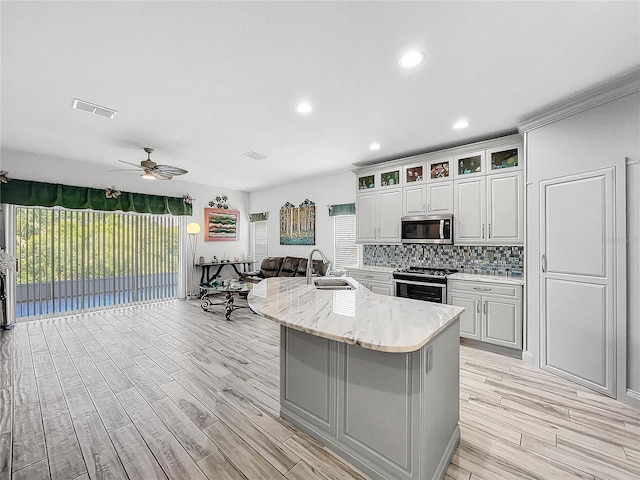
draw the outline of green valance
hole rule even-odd
[[[352,215],[356,213],[355,203],[349,203],[345,204],[329,205],[329,216]]]
[[[257,213],[249,214],[250,222],[266,221],[268,218],[269,212],[264,212],[262,213]]]
[[[192,215],[192,205],[185,202],[182,198],[124,192],[120,192],[117,198],[107,198],[105,189],[99,189],[14,179],[10,179],[7,183],[0,183],[0,203],[12,204],[26,206],[39,206],[46,207],[59,206],[70,209],[89,209],[101,211],[117,211],[158,214],[185,215]]]

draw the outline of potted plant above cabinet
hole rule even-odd
[[[410,183],[406,182],[403,191],[403,215],[408,216],[453,213],[453,185],[451,173],[452,157],[428,160],[425,164],[412,165],[405,167],[405,178],[409,178],[409,172],[424,168],[424,175],[421,180]]]

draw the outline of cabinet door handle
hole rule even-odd
[[[479,291],[483,291],[486,292],[491,291],[491,288],[475,287],[473,287],[473,290]]]
[[[480,313],[480,304],[479,300],[475,300],[476,305],[476,309],[477,313]]]
[[[492,236],[491,224],[489,222],[488,227],[488,231],[489,233],[488,238],[491,238]]]
[[[547,269],[547,263],[546,256],[544,253],[541,258],[541,268],[543,273],[546,273]]]
[[[485,224],[482,224],[482,239],[486,238],[485,237]]]
[[[487,313],[487,303],[485,300],[483,307],[483,311],[486,316]]]
[[[431,209],[431,204],[428,204],[427,208],[427,212],[428,210],[430,213]]]

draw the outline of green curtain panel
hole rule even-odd
[[[329,216],[352,215],[356,213],[355,203],[349,203],[345,204],[329,205]]]
[[[257,213],[249,214],[250,222],[266,221],[268,218],[269,212],[264,212],[262,213]]]
[[[99,189],[14,179],[12,179],[7,183],[0,184],[0,203],[12,204],[26,206],[39,206],[46,207],[59,206],[70,209],[89,209],[101,211],[119,211],[157,214],[192,215],[192,205],[184,202],[182,198],[123,192],[116,198],[106,198],[105,189]]]

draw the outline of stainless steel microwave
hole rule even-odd
[[[401,235],[402,243],[444,244],[453,244],[453,215],[427,215],[425,216],[412,216],[402,217],[401,222]]]

